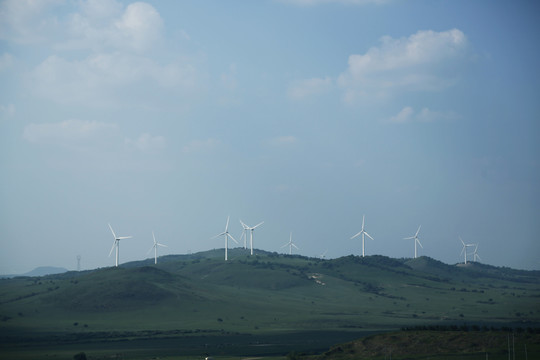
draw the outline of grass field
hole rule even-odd
[[[537,327],[540,322],[540,272],[512,270],[473,263],[465,267],[444,264],[426,257],[415,259],[393,259],[381,256],[360,257],[350,256],[332,260],[326,260],[261,252],[256,256],[250,256],[242,249],[232,249],[230,253],[231,261],[223,262],[221,250],[185,256],[168,256],[160,258],[157,267],[149,261],[129,263],[117,268],[108,268],[40,277],[25,277],[0,280],[0,351],[4,354],[18,354],[16,358],[35,358],[38,352],[49,353],[48,358],[71,358],[84,345],[96,358],[122,353],[134,359],[136,354],[143,356],[202,356],[201,351],[214,355],[263,356],[282,356],[292,351],[324,350],[335,344],[351,340],[362,335],[420,325],[476,324],[480,326]],[[50,349],[59,349],[53,355]]]

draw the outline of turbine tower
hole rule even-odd
[[[255,229],[264,223],[264,221],[252,227],[249,226],[244,223],[240,220],[240,224],[241,223],[244,230],[243,236],[245,237],[244,240],[244,248],[246,248],[246,232],[249,231],[250,233],[250,241],[251,255],[253,255],[253,233],[254,229]]]
[[[235,242],[238,244],[238,243],[234,238],[228,231],[228,228],[230,216],[229,218],[228,216],[226,224],[225,231],[213,237],[212,238],[212,239],[216,238],[220,236],[224,236],[225,238],[225,261],[229,260],[228,259],[228,239],[230,238]]]
[[[77,255],[77,271],[80,271],[81,267],[80,265],[81,263],[81,255]]]
[[[463,245],[463,247],[460,255],[464,254],[464,263],[467,264],[467,249],[468,247],[472,247],[476,245],[477,244],[465,244],[463,240],[459,237],[460,240]]]
[[[290,234],[290,239],[288,243],[284,244],[281,248],[283,248],[287,246],[289,246],[289,255],[292,255],[292,247],[296,248],[298,251],[299,249],[292,241],[292,231]]]
[[[422,225],[420,225],[415,235],[411,237],[403,238],[406,240],[414,239],[414,258],[417,258],[417,244],[419,244],[423,249],[423,247],[420,241],[419,240],[418,236],[421,226]]]
[[[158,243],[155,238],[154,233],[155,232],[152,232],[153,240],[154,241],[153,245],[147,253],[147,254],[154,250],[155,265],[156,263],[157,265],[157,249],[159,246],[163,247],[167,247],[166,245]]]
[[[360,235],[362,235],[362,257],[366,256],[365,255],[365,240],[364,236],[366,236],[373,240],[375,240],[364,230],[365,220],[365,216],[363,216],[362,227],[361,231],[355,235],[350,238],[353,239]]]
[[[120,240],[132,238],[132,236],[118,237],[114,232],[110,224],[109,222],[109,227],[113,235],[114,239],[113,245],[109,254],[109,258],[110,256],[116,247],[116,259],[115,266],[118,267],[119,257],[119,246]]]

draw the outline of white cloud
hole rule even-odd
[[[451,120],[459,118],[457,114],[453,112],[445,112],[433,111],[426,107],[417,112],[410,106],[406,106],[396,115],[391,117],[388,121],[394,123],[422,122],[430,122],[444,120]]]
[[[0,3],[0,38],[12,41],[18,43],[23,43],[25,44],[38,42],[44,40],[46,36],[57,29],[58,21],[54,16],[48,14],[48,10],[52,7],[63,3],[63,0],[5,0]]]
[[[205,152],[210,151],[219,146],[220,142],[219,140],[211,138],[207,138],[209,139],[201,140],[194,140],[189,143],[183,147],[182,151],[185,153],[194,153]]]
[[[164,149],[166,145],[166,141],[165,137],[161,136],[153,136],[147,133],[143,133],[135,140],[127,138],[125,140],[125,144],[130,148],[135,148],[143,152],[154,152],[159,151]]]
[[[288,97],[295,100],[300,100],[309,97],[321,94],[331,89],[333,85],[333,81],[329,76],[324,78],[314,78],[303,80],[299,80],[292,83],[289,87],[287,93]]]
[[[163,27],[163,20],[155,8],[145,2],[136,2],[129,5],[123,10],[122,5],[116,2],[94,0],[81,4],[82,12],[72,14],[69,18],[67,27],[69,40],[57,46],[61,49],[69,48],[82,49],[91,49],[95,51],[120,50],[141,53],[151,49],[157,43],[161,42]]]
[[[155,87],[188,93],[193,93],[199,91],[199,86],[195,69],[190,64],[173,63],[161,65],[148,58],[130,54],[115,53],[111,54],[97,54],[80,61],[69,61],[57,56],[50,56],[31,73],[28,79],[28,86],[40,95],[60,103],[92,103],[96,105],[119,102],[123,96],[127,99],[133,99],[132,91],[136,86],[141,85],[136,96],[147,97],[152,97]]]
[[[364,54],[354,54],[349,56],[347,70],[338,77],[337,83],[345,92],[344,98],[346,102],[353,102],[366,95],[383,97],[399,91],[438,91],[453,85],[456,81],[456,75],[447,73],[446,68],[450,67],[460,60],[466,50],[467,42],[465,34],[456,28],[445,32],[425,31],[420,31],[406,38],[394,39],[388,36],[382,37],[380,46],[371,48]]]
[[[68,144],[79,144],[82,142],[98,138],[116,129],[116,124],[93,121],[87,121],[75,119],[71,119],[62,122],[38,124],[32,123],[24,127],[23,138],[31,143],[67,145]]]

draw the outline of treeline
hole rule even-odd
[[[472,324],[474,325],[461,324],[463,325],[421,325],[402,327],[401,330],[404,331],[466,331],[464,332],[471,331],[487,332],[489,331],[508,332],[523,333],[536,334],[540,334],[540,328],[526,327],[527,328],[519,327],[507,327],[509,326],[498,327],[482,325],[483,326]]]

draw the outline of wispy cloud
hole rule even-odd
[[[46,144],[77,144],[83,141],[93,139],[115,130],[117,128],[116,124],[93,121],[87,121],[75,119],[72,119],[61,122],[36,124],[32,123],[24,127],[23,138],[31,143]]]
[[[147,133],[143,133],[136,139],[125,138],[125,143],[128,148],[134,148],[140,151],[145,152],[155,152],[163,150],[166,146],[166,141],[165,137],[161,136],[154,136]]]
[[[290,135],[284,135],[282,136],[274,137],[267,140],[267,143],[272,146],[278,147],[289,146],[296,144],[300,141],[297,137]]]
[[[197,72],[190,64],[174,63],[163,66],[148,58],[135,55],[118,53],[110,54],[98,54],[79,61],[70,61],[54,55],[49,57],[37,67],[28,77],[28,85],[39,95],[59,103],[85,103],[92,102],[96,105],[101,105],[121,102],[123,93],[129,99],[136,95],[131,92],[134,86],[144,84],[141,90],[147,97],[152,98],[152,91],[155,87],[168,89],[177,92],[188,94],[196,93],[201,88],[197,80]],[[126,92],[120,92],[121,88]],[[138,96],[142,96],[139,90]]]
[[[14,61],[14,56],[9,53],[5,53],[0,56],[0,72],[1,72],[7,69],[13,65]]]
[[[293,82],[289,87],[287,93],[288,97],[295,100],[299,100],[303,99],[317,95],[322,94],[330,90],[333,86],[333,81],[329,76],[324,78],[314,78],[303,80],[298,80]]]
[[[330,4],[337,3],[335,4],[354,5],[380,4],[390,3],[391,0],[277,0],[283,3],[287,3],[300,6],[312,6],[324,4]]]
[[[185,153],[194,153],[205,152],[213,150],[215,148],[220,145],[220,141],[216,139],[212,138],[207,138],[209,139],[201,140],[193,140],[184,146],[182,150]]]
[[[16,108],[14,104],[8,104],[6,105],[0,104],[0,119],[1,119],[5,117],[9,117],[13,116],[16,112]]]
[[[430,110],[429,108],[423,107],[420,111],[416,111],[410,106],[406,106],[395,115],[389,118],[387,122],[396,123],[423,122],[430,122],[444,120],[453,120],[459,118],[459,115],[453,112],[443,112]]]

